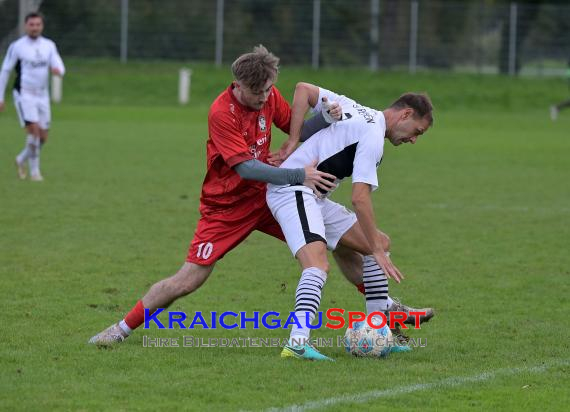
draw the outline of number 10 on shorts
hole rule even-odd
[[[198,246],[197,256],[198,258],[207,259],[211,256],[213,249],[213,244],[209,242],[205,242],[207,243],[200,243]]]

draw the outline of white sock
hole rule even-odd
[[[122,331],[127,335],[129,335],[132,333],[132,329],[128,326],[124,320],[122,320],[119,322],[119,326]]]
[[[32,144],[33,140],[33,135],[27,135],[24,149],[19,153],[16,159],[19,164],[21,164],[25,162],[29,157],[30,153],[30,147],[28,147]]]
[[[321,297],[321,292],[327,278],[327,273],[316,267],[311,267],[303,270],[296,292],[296,298],[295,313],[301,326],[293,325],[290,336],[290,344],[297,345],[303,345],[310,338],[310,330],[306,325],[306,317],[308,316],[311,323],[314,319],[320,303]]]
[[[29,146],[29,159],[28,157],[30,171],[30,175],[34,176],[40,174],[40,141],[39,137],[33,137],[30,145]]]

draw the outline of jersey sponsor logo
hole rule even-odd
[[[263,136],[262,138],[258,139],[256,143],[257,143],[257,146],[260,146],[268,142],[267,136]]]
[[[265,115],[260,115],[259,120],[259,126],[261,131],[264,132],[266,131],[266,120],[264,116]]]
[[[258,151],[257,148],[257,144],[252,144],[254,145],[250,145],[249,148],[250,154],[256,159],[258,159],[260,157],[261,153],[261,151]]]
[[[368,109],[358,104],[354,104],[353,106],[356,110],[358,114],[362,116],[366,121],[368,123],[375,123],[374,119],[374,115],[377,113],[372,113],[367,110]]]
[[[269,139],[268,138],[267,136],[263,136],[263,137],[259,139],[253,144],[249,146],[249,151],[252,156],[256,159],[260,157],[263,150],[258,150],[259,146],[261,146],[267,143]]]
[[[33,69],[46,67],[48,66],[48,62],[46,61],[24,61],[25,66],[27,66],[33,68]]]

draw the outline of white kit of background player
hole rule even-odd
[[[0,110],[4,109],[4,96],[10,73],[14,68],[16,73],[13,90],[14,102],[21,126],[26,128],[27,135],[25,147],[16,159],[19,177],[23,180],[26,176],[26,160],[29,164],[31,181],[43,181],[40,171],[40,149],[47,140],[51,117],[50,105],[48,88],[49,84],[49,73],[60,76],[65,73],[65,67],[54,42],[42,36],[43,26],[43,20],[40,15],[33,13],[26,17],[25,29],[27,34],[14,42],[9,47],[0,72]]]

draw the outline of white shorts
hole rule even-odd
[[[19,93],[16,89],[13,93],[14,101],[21,126],[24,127],[29,123],[38,123],[40,129],[49,130],[51,119],[51,114],[49,98],[49,94],[46,92],[33,92],[22,89]]]
[[[280,225],[290,249],[294,256],[306,244],[317,241],[325,242],[329,250],[334,250],[342,236],[357,222],[356,214],[345,207],[328,199],[318,199],[309,188],[302,186],[280,186],[268,185],[267,196],[267,203],[274,217]]]

